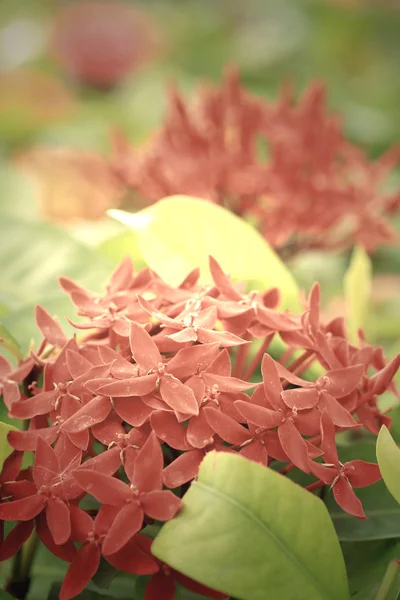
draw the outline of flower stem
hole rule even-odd
[[[248,368],[244,374],[243,379],[246,381],[250,379],[257,367],[261,361],[262,357],[266,351],[272,339],[273,335],[270,334],[266,336],[259,349],[253,358]]]
[[[377,594],[376,600],[396,600],[400,591],[400,560],[394,560],[390,562]]]

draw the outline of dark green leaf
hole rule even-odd
[[[394,540],[379,541],[343,543],[342,547],[348,574],[351,597],[352,600],[375,600],[382,581],[390,561],[400,556],[400,544]]]
[[[305,599],[312,600],[345,600],[348,596],[346,574],[342,555],[331,521],[324,505],[320,500],[283,476],[234,454],[210,452],[201,465],[198,480],[194,482],[185,496],[184,508],[175,518],[164,525],[152,546],[153,553],[168,564],[203,584],[244,600],[257,600],[274,599],[298,600],[300,588]]]
[[[108,588],[113,580],[117,576],[118,570],[109,563],[103,558],[102,558],[98,569],[96,573],[92,579],[92,582],[96,584],[99,588]]]

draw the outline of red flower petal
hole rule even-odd
[[[46,508],[46,518],[49,529],[53,537],[54,541],[57,545],[64,544],[69,539],[71,532],[70,513],[66,504],[58,498],[49,497]]]
[[[194,416],[190,419],[187,427],[186,434],[187,440],[190,445],[196,448],[203,448],[208,444],[212,443],[213,439],[214,432],[208,423],[203,410],[200,410],[198,417]]]
[[[278,437],[284,451],[292,462],[295,465],[305,473],[309,473],[310,471],[307,447],[306,443],[294,425],[289,419],[285,423],[278,428]]]
[[[15,555],[32,533],[33,527],[33,520],[23,521],[17,524],[10,532],[7,537],[3,542],[0,547],[0,561],[4,561],[15,556]]]
[[[60,591],[59,600],[69,600],[80,593],[86,586],[97,571],[100,563],[101,554],[99,547],[92,544],[87,543],[78,549],[75,557],[71,563],[64,580]]]
[[[129,397],[113,398],[115,412],[120,416],[122,420],[135,427],[139,427],[144,424],[152,413],[152,408],[146,405],[140,397],[136,396]]]
[[[87,540],[89,532],[93,531],[94,527],[93,519],[89,515],[87,512],[77,507],[78,506],[71,505],[70,508],[71,530],[73,539],[78,542],[84,542]]]
[[[109,504],[113,506],[117,506],[126,501],[131,499],[132,495],[128,485],[117,479],[96,471],[87,469],[78,469],[73,473],[73,477],[81,488],[96,498],[100,503]]]
[[[361,501],[358,499],[346,477],[341,476],[337,481],[333,487],[333,494],[338,505],[346,512],[360,519],[366,519],[363,509]]]
[[[66,357],[66,361],[68,369],[72,378],[74,379],[88,372],[93,366],[91,362],[81,354],[72,350],[67,350]]]
[[[143,446],[139,451],[135,460],[132,466],[127,461],[126,468],[127,475],[130,480],[141,492],[145,492],[157,489],[161,489],[162,485],[163,454],[155,433],[152,432]]]
[[[156,373],[150,375],[140,376],[117,381],[100,386],[95,392],[105,396],[112,397],[112,396],[121,397],[143,396],[152,392],[155,388],[157,377]]]
[[[329,371],[318,379],[318,382],[322,383],[324,389],[335,398],[341,398],[348,395],[357,387],[364,372],[364,364],[359,364],[357,365]]]
[[[263,444],[258,441],[253,441],[253,442],[245,446],[240,450],[240,454],[245,457],[249,460],[256,462],[265,466],[267,466],[268,462],[268,454],[267,449],[264,444]]]
[[[13,448],[22,451],[36,451],[37,441],[39,437],[43,438],[48,444],[52,444],[57,438],[59,434],[59,429],[55,427],[46,427],[48,428],[24,431],[13,430],[8,433],[8,441]]]
[[[314,476],[321,480],[326,484],[331,484],[334,480],[338,473],[337,467],[329,467],[323,464],[318,463],[311,461],[309,463],[310,469]]]
[[[145,593],[144,600],[174,600],[175,594],[175,584],[174,580],[171,576],[167,576],[162,570],[154,575],[153,575],[147,585]]]
[[[41,332],[48,342],[52,345],[59,347],[63,347],[67,340],[66,336],[59,325],[44,308],[38,305],[36,308],[36,322]]]
[[[77,470],[85,470],[92,469],[105,475],[111,476],[117,471],[121,464],[120,459],[120,451],[118,447],[114,447],[109,450],[105,451],[98,455],[83,463]]]
[[[235,377],[230,377],[222,376],[211,373],[207,371],[207,372],[202,373],[202,377],[208,387],[212,388],[213,385],[218,385],[219,391],[222,392],[233,393],[237,393],[254,388],[259,384],[243,381]]]
[[[43,392],[31,398],[19,402],[12,405],[10,412],[10,417],[22,419],[30,419],[38,415],[44,415],[49,413],[54,408],[54,404],[59,395],[59,390],[52,390],[47,392]]]
[[[188,450],[190,447],[186,440],[186,430],[185,426],[178,422],[174,414],[163,411],[154,411],[150,419],[151,427],[159,439],[166,443],[171,447],[178,450]],[[189,425],[190,427],[191,420],[190,419]]]
[[[1,472],[0,481],[1,483],[8,482],[16,480],[16,479],[19,474],[21,467],[23,456],[23,452],[13,451],[6,459],[3,464]]]
[[[52,447],[40,436],[37,441],[33,471],[33,479],[38,488],[43,485],[49,485],[60,472],[60,466],[59,461]]]
[[[124,547],[135,534],[139,532],[142,527],[144,515],[143,510],[137,502],[131,502],[124,505],[118,513],[115,518],[104,540],[102,547],[102,551],[105,556],[114,554]]]
[[[8,380],[3,380],[2,385],[2,394],[4,403],[9,411],[13,408],[11,407],[20,401],[21,396],[18,384],[14,381]]]
[[[229,597],[226,594],[216,591],[199,583],[184,575],[175,570],[171,570],[176,581],[187,589],[196,593],[204,596],[209,598],[218,599],[224,599]]]
[[[155,343],[145,329],[136,323],[132,322],[131,324],[130,337],[130,347],[134,359],[139,365],[148,370],[158,367],[158,364],[163,362],[162,357]]]
[[[399,354],[391,360],[385,367],[375,374],[370,378],[369,382],[372,387],[373,394],[377,395],[381,395],[389,386],[395,374],[398,370],[400,366],[400,354]]]
[[[350,483],[353,488],[362,488],[374,484],[382,478],[378,464],[367,462],[360,460],[353,460],[345,464],[346,469],[345,470],[346,475]]]
[[[41,513],[36,519],[36,531],[41,541],[50,551],[53,554],[62,560],[68,562],[72,562],[76,554],[76,549],[72,541],[70,540],[64,544],[60,545],[56,545],[51,534],[50,533],[47,524],[45,514]]]
[[[91,400],[73,415],[65,421],[60,427],[61,430],[70,433],[76,433],[81,432],[98,423],[103,422],[110,412],[112,407],[108,398],[104,396],[97,396]]]
[[[159,566],[152,557],[150,551],[151,540],[140,534],[136,534],[121,550],[113,554],[107,556],[107,561],[116,568],[126,573],[141,575],[149,575],[155,573],[159,570]],[[149,544],[149,548],[147,552],[144,549],[141,542],[143,537]]]
[[[284,415],[281,411],[277,412],[249,402],[239,400],[234,403],[234,405],[242,416],[249,422],[261,427],[268,429],[272,429],[281,424],[284,417]]]
[[[324,454],[324,462],[333,464],[337,467],[339,467],[339,462],[337,449],[336,445],[335,434],[335,427],[333,422],[329,414],[325,412],[321,416],[321,431],[322,435],[321,448]]]
[[[144,512],[149,516],[157,520],[166,521],[173,518],[183,506],[182,500],[170,491],[164,491],[156,490],[147,493],[141,500],[141,502]]]
[[[192,390],[187,386],[186,386],[177,379],[167,375],[162,377],[161,376],[160,387],[160,395],[167,405],[174,409],[176,411],[190,415],[198,415],[199,409],[197,401]]]
[[[282,387],[275,362],[268,354],[264,354],[262,361],[261,369],[265,394],[274,408],[278,410],[284,406],[281,397]]]
[[[204,452],[200,450],[194,450],[186,452],[178,457],[163,470],[162,476],[164,485],[169,488],[175,488],[193,479],[198,473],[199,466],[204,457]]]
[[[38,514],[39,514],[46,504],[46,500],[44,496],[39,495],[35,495],[13,501],[0,504],[0,520],[23,521],[27,521],[33,519]]]
[[[328,392],[323,391],[321,395],[319,404],[318,408],[322,411],[326,411],[336,426],[346,428],[359,427],[359,425],[353,418],[350,414],[334,397],[327,393]]]
[[[291,409],[295,407],[300,410],[305,409],[309,409],[314,407],[318,404],[320,396],[319,392],[314,388],[305,389],[303,388],[299,388],[295,389],[286,390],[282,391],[281,396],[285,404]]]
[[[215,342],[219,343],[221,347],[233,347],[235,346],[249,344],[250,342],[232,333],[225,331],[216,331],[207,329],[199,328],[197,334],[198,340],[203,344]]]
[[[217,356],[219,351],[219,343],[211,343],[209,344],[203,344],[180,349],[174,357],[168,362],[168,372],[172,373],[176,378],[181,379],[188,377],[207,368]]]
[[[251,438],[251,433],[244,427],[223,413],[211,407],[205,407],[203,410],[208,423],[213,430],[225,441],[232,444],[239,445]]]

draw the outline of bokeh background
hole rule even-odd
[[[110,152],[110,132],[120,128],[131,141],[142,145],[160,124],[166,107],[166,85],[176,83],[189,98],[201,80],[219,81],[228,65],[238,66],[244,86],[264,98],[275,99],[283,82],[292,81],[299,94],[313,79],[325,82],[331,111],[341,114],[347,136],[375,158],[400,139],[400,0],[181,0],[136,2],[109,0],[105,15],[95,2],[50,0],[1,0],[0,9],[0,214],[1,319],[23,346],[35,335],[32,308],[38,301],[60,316],[68,315],[69,305],[56,286],[56,278],[63,272],[88,286],[98,287],[114,265],[121,250],[111,241],[122,231],[119,225],[101,217],[115,191],[107,176],[100,176],[102,161]],[[400,289],[400,255],[397,246],[381,248],[374,257],[374,295],[369,335],[393,353],[399,346],[400,323],[397,308]],[[343,311],[342,278],[349,256],[314,252],[296,258],[290,266],[303,287],[308,288],[316,278],[322,283],[327,316]],[[398,186],[399,175],[395,172],[390,185]]]

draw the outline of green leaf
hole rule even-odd
[[[2,323],[19,341],[23,349],[27,348],[31,338],[39,338],[40,334],[35,324],[34,313],[35,304],[41,304],[51,312],[59,317],[63,327],[65,315],[74,318],[76,313],[68,297],[58,285],[58,276],[63,275],[70,277],[89,289],[98,290],[107,279],[115,266],[114,262],[74,239],[66,232],[48,223],[32,222],[10,217],[0,217],[0,250],[1,278],[0,303],[14,308],[2,317]]]
[[[387,427],[383,425],[378,436],[376,451],[379,465],[383,479],[390,492],[400,505],[400,449],[396,444]]]
[[[126,230],[125,231],[104,241],[97,246],[99,252],[118,262],[122,260],[127,255],[131,257],[133,261],[136,271],[146,265],[139,249],[137,239],[134,231]]]
[[[363,520],[357,519],[342,510],[337,504],[331,491],[327,491],[325,502],[329,511],[338,536],[340,541],[358,541],[400,538],[400,507],[388,491],[382,480],[372,485],[355,491],[362,503],[367,519]],[[375,442],[372,438],[370,442],[359,442],[346,446],[338,446],[339,456],[342,463],[355,459],[364,460],[370,462],[376,462]]]
[[[372,266],[370,258],[362,246],[356,246],[353,251],[349,267],[344,277],[344,293],[346,302],[347,322],[350,337],[352,341],[358,342],[358,328],[365,328],[367,321],[370,302],[372,281]]]
[[[13,450],[9,444],[7,438],[8,432],[12,430],[17,430],[13,426],[3,422],[0,422],[0,471],[5,460]]]
[[[17,360],[23,360],[24,356],[20,347],[18,343],[15,339],[2,323],[0,321],[0,345],[7,349]]]
[[[309,600],[345,600],[349,597],[344,562],[331,520],[322,501],[281,475],[235,454],[210,452],[205,458],[200,468],[198,480],[193,483],[184,498],[184,508],[175,518],[164,525],[152,546],[152,553],[172,567],[208,586],[244,600],[286,599],[297,600],[301,589],[303,597]]]
[[[375,600],[385,574],[389,562],[394,559],[400,557],[400,544],[394,540],[387,540],[385,541],[375,541],[365,542],[343,543],[342,547],[348,574],[351,597],[352,600]]]
[[[113,580],[117,576],[118,570],[109,563],[102,557],[100,563],[99,567],[96,573],[92,579],[92,582],[96,584],[99,588],[108,588]]]
[[[201,281],[209,284],[212,280],[208,265],[209,255],[213,256],[232,277],[249,282],[255,282],[264,288],[279,286],[282,296],[282,308],[300,309],[298,288],[293,276],[281,260],[257,231],[248,223],[222,207],[205,200],[186,196],[173,196],[161,200],[155,204],[134,214],[118,210],[110,210],[109,215],[126,224],[136,232],[139,249],[146,263],[170,284],[175,285],[179,284],[193,268],[201,267]]]
[[[13,596],[12,596],[4,590],[0,590],[0,600],[12,600],[13,598]]]
[[[389,565],[382,583],[375,600],[397,600],[400,592],[400,560],[393,560]]]

